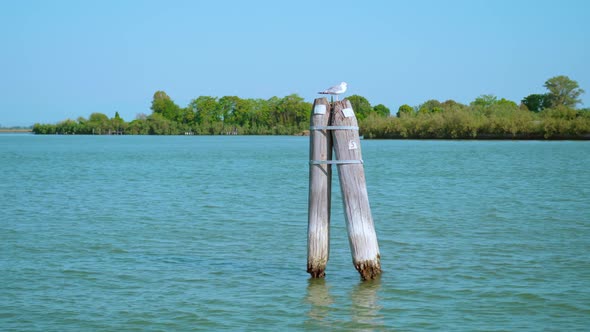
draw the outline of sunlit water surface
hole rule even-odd
[[[369,195],[378,234],[384,273],[379,281],[361,282],[351,263],[337,179],[334,171],[331,256],[325,280],[310,280],[306,271],[308,171],[308,137],[153,137],[40,136],[0,134],[0,330],[13,331],[234,330],[280,330],[523,331],[587,331],[590,320],[590,142],[453,141],[362,141]]]

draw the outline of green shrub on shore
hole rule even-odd
[[[499,108],[483,111],[469,107],[461,110],[444,110],[432,113],[416,113],[399,117],[391,117],[383,118],[372,116],[367,118],[360,123],[361,134],[366,138],[383,139],[523,139],[590,139],[590,116],[587,111],[578,112],[574,110],[554,109],[548,109],[538,114],[517,108]]]

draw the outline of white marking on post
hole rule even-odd
[[[314,114],[317,114],[322,115],[326,113],[326,105],[320,104],[318,104],[314,106]]]
[[[348,118],[348,117],[352,117],[354,116],[354,112],[352,108],[344,108],[343,110],[342,108],[343,115]]]

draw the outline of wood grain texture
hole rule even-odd
[[[308,249],[307,272],[310,273],[312,278],[321,278],[325,276],[325,271],[329,255],[329,233],[330,217],[331,195],[331,165],[325,164],[312,165],[310,162],[309,175],[309,193],[308,216]],[[310,160],[332,160],[332,138],[329,130],[310,130]],[[326,98],[317,98],[314,102],[310,123],[311,126],[328,126],[330,117],[330,104]],[[314,114],[315,105],[325,105],[325,114]]]
[[[363,164],[338,164],[338,170],[339,178],[353,263],[355,267],[359,272],[363,280],[374,279],[381,273],[380,255],[376,233],[369,203]],[[333,130],[332,134],[335,154],[338,160],[362,160],[361,145],[358,130]],[[359,126],[349,101],[345,100],[333,102],[331,125],[336,126]]]

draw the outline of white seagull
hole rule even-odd
[[[340,84],[333,86],[327,89],[317,93],[321,94],[325,94],[336,95],[338,101],[338,95],[344,93],[347,89],[347,83],[345,82],[341,82]]]

